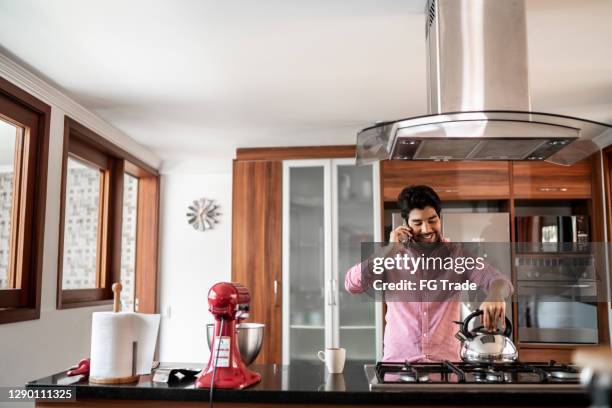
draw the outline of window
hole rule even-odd
[[[0,289],[8,289],[13,287],[14,273],[9,273],[11,250],[10,252],[12,218],[14,181],[15,151],[16,140],[21,129],[12,124],[0,119]]]
[[[135,311],[135,289],[136,255],[136,237],[137,217],[138,195],[138,178],[126,173],[124,176],[123,193],[122,251],[121,256],[121,276],[120,280],[123,287],[121,294],[121,302],[122,310],[127,311]]]
[[[113,295],[111,289],[113,282],[122,282],[124,288],[121,295],[122,310],[137,310],[139,296],[155,307],[156,285],[140,293],[137,284],[140,280],[156,284],[157,264],[157,230],[149,232],[148,238],[140,240],[141,230],[158,225],[157,192],[159,178],[157,172],[70,118],[66,118],[62,186],[62,196],[57,304],[58,308],[67,308],[98,305],[110,303]],[[151,207],[146,184],[143,192],[143,181],[149,181],[155,188],[155,205]],[[139,259],[142,255],[155,260],[155,265],[147,264],[147,270],[140,268]]]
[[[121,269],[121,281],[124,288],[122,303],[123,310],[133,310],[138,312],[151,313],[157,312],[157,304],[156,299],[157,285],[159,199],[159,179],[155,172],[126,160],[124,168],[125,172],[123,202],[123,223]]]
[[[104,215],[103,206],[104,180],[106,175],[104,170],[80,161],[76,158],[69,157],[67,167],[63,259],[63,289],[92,289],[97,287],[97,279],[101,271],[101,255],[99,244],[99,238],[102,232],[103,220],[101,219]]]
[[[40,297],[44,227],[50,107],[15,86],[0,78],[0,323],[6,323],[36,319],[40,317]]]

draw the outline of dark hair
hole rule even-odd
[[[426,185],[413,185],[403,189],[398,197],[398,204],[401,210],[401,215],[407,222],[409,213],[413,209],[423,209],[428,206],[433,207],[438,215],[440,215],[441,207],[441,200],[435,191],[430,187]]]

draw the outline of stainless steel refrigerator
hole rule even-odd
[[[452,242],[483,243],[471,247],[477,251],[476,256],[484,256],[496,268],[511,280],[510,214],[506,212],[498,213],[443,213],[442,218],[443,235]],[[476,296],[469,294],[465,294],[463,299],[461,316],[462,320],[472,311],[477,309],[481,299],[486,296],[481,292]],[[511,321],[512,312],[510,299],[507,303],[506,314]]]

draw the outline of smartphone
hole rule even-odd
[[[409,243],[413,241],[412,237],[410,236],[409,236],[402,239],[401,242],[404,246],[408,246]],[[408,226],[406,221],[404,218],[403,222],[403,226],[408,227],[408,228],[412,233],[412,229],[409,227]]]

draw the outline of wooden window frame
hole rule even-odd
[[[0,77],[0,118],[27,130],[17,137],[14,179],[11,236],[9,255],[9,283],[17,289],[0,289],[0,324],[38,319],[40,314],[44,237],[45,213],[50,122],[51,107],[4,79]]]
[[[136,251],[135,274],[135,311],[145,313],[157,313],[157,301],[156,297],[157,291],[158,259],[159,227],[159,175],[129,161],[125,161],[125,173],[138,179],[137,217],[136,226]]]
[[[58,270],[58,308],[65,308],[96,305],[109,303],[112,298],[111,282],[116,281],[116,259],[118,255],[115,250],[114,245],[116,238],[114,225],[121,222],[121,217],[117,218],[115,211],[117,201],[122,199],[122,178],[117,177],[118,173],[122,175],[121,166],[121,161],[92,146],[77,132],[68,127],[67,131],[68,137],[65,141],[62,174],[59,247]],[[99,170],[102,174],[100,185],[100,190],[96,260],[96,288],[88,289],[63,289],[63,264],[66,212],[67,181],[68,159],[72,159]]]
[[[157,190],[159,178],[157,171],[89,129],[69,117],[65,117],[64,136],[64,145],[62,163],[62,175],[57,288],[57,308],[62,309],[112,304],[112,283],[119,282],[121,267],[121,245],[123,198],[123,174],[133,167],[139,168],[154,178]],[[91,289],[63,289],[63,263],[67,170],[69,156],[99,168],[104,174],[101,195],[101,209],[99,226],[98,261],[97,288]],[[158,235],[156,229],[154,237],[154,253],[149,252],[145,254],[157,260],[157,245]],[[151,223],[157,227],[159,223],[157,210]],[[155,278],[157,274],[157,264],[155,265]],[[149,240],[142,240],[145,244]]]
[[[602,150],[602,157],[601,157],[603,169],[603,178],[604,188],[603,195],[607,226],[606,230],[607,234],[603,239],[608,247],[611,245],[612,241],[612,146],[608,146]],[[609,285],[612,284],[612,261],[609,258],[607,268],[608,276],[606,278]],[[610,309],[609,313],[612,313],[612,299],[607,299],[609,303]],[[605,306],[605,310],[609,307]]]

